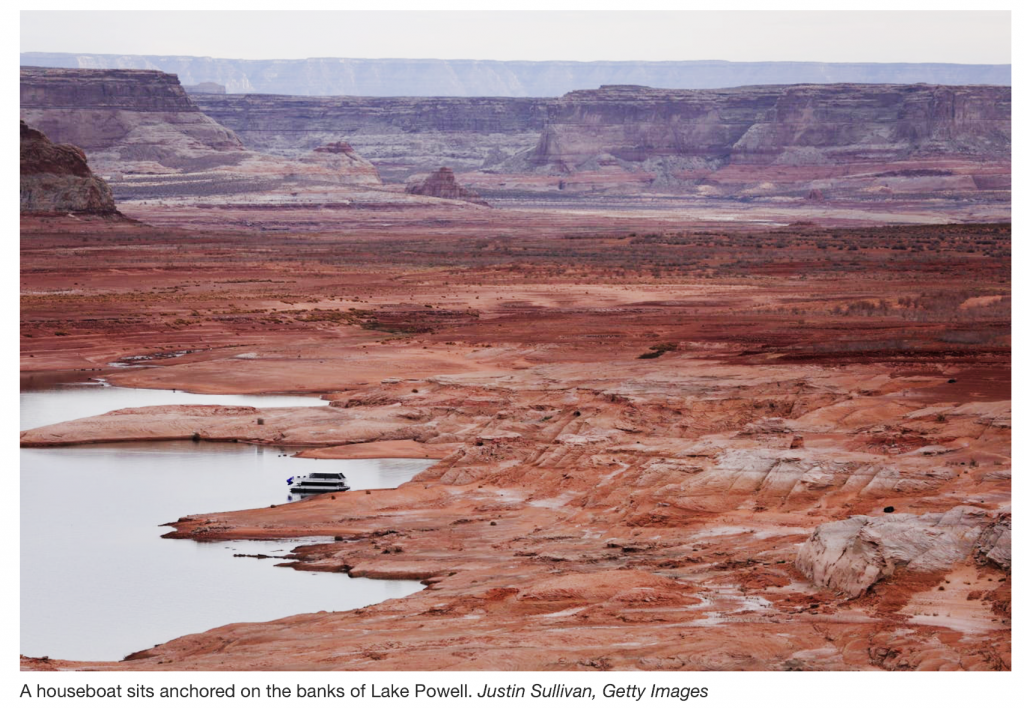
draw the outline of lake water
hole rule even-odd
[[[57,383],[45,378],[39,379],[23,376],[20,397],[20,429],[24,430],[80,418],[93,416],[124,408],[164,405],[206,404],[266,407],[328,406],[328,402],[312,396],[276,395],[217,395],[195,394],[179,391],[152,389],[122,388],[95,381],[83,380]]]
[[[432,463],[420,460],[310,460],[291,457],[292,451],[238,444],[180,441],[21,449],[21,652],[25,655],[87,660],[114,660],[173,638],[236,622],[265,621],[301,613],[348,610],[422,590],[418,582],[372,580],[335,573],[318,573],[274,567],[281,559],[234,558],[235,553],[285,555],[295,546],[323,539],[202,543],[159,538],[171,528],[159,526],[185,515],[268,506],[288,502],[286,478],[315,471],[343,471],[353,490],[399,486]],[[139,403],[138,390],[91,387],[81,407],[69,408],[63,390],[33,392],[22,396],[23,420],[69,420],[68,411],[111,406],[106,409],[162,403]],[[142,395],[181,396],[181,402],[208,402],[206,396],[145,390]],[[289,397],[208,397],[246,399],[246,405],[266,406]]]

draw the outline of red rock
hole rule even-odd
[[[20,171],[21,177],[20,200],[22,213],[60,214],[69,212],[109,215],[117,214],[112,193],[108,185],[101,179],[93,175],[88,165],[85,153],[79,148],[72,145],[58,145],[53,143],[41,132],[20,121]]]
[[[88,151],[99,174],[118,176],[112,185],[121,202],[178,197],[215,202],[289,202],[320,203],[351,198],[352,186],[380,187],[381,181],[374,167],[343,143],[333,143],[324,150],[288,158],[260,153],[247,148],[233,132],[201,112],[174,76],[157,71],[44,69],[27,67],[21,70],[21,116],[58,140],[72,142]],[[383,194],[370,196],[378,199],[393,198]]]
[[[701,197],[779,199],[816,203],[819,197],[875,203],[889,196],[1006,201],[1010,184],[1009,87],[863,84],[804,84],[692,90],[653,89],[640,86],[606,86],[598,90],[574,91],[560,98],[283,96],[203,95],[196,98],[203,111],[240,135],[251,147],[282,155],[301,153],[341,135],[378,168],[385,181],[403,181],[443,160],[457,171],[463,185],[520,200],[523,192],[601,195],[689,194]]]
[[[825,85],[755,86],[732,89],[684,91],[630,86],[604,86],[597,90],[574,91],[548,105],[548,119],[537,146],[511,166],[511,170],[575,176],[605,174],[613,193],[617,182],[605,173],[621,173],[619,183],[633,183],[641,175],[648,176],[648,191],[698,191],[708,196],[815,196],[814,180],[829,180],[832,187],[865,197],[886,187],[897,191],[975,193],[980,189],[973,174],[1007,173],[1010,151],[1010,89],[990,86],[882,85],[829,84]]]
[[[441,167],[420,183],[409,185],[406,189],[407,193],[422,196],[427,196],[439,198],[466,201],[483,205],[487,203],[475,192],[465,188],[458,184],[453,171],[448,167]]]
[[[334,142],[315,148],[313,152],[319,153],[338,154],[352,155],[356,152],[348,142]]]
[[[178,519],[171,536],[198,540],[294,539],[293,569],[376,578],[423,578],[427,590],[370,607],[219,627],[131,654],[125,662],[71,664],[24,659],[24,669],[527,670],[602,669],[1008,669],[1010,665],[1010,226],[989,224],[905,226],[836,230],[815,226],[684,231],[675,215],[644,214],[643,233],[619,215],[491,210],[466,206],[433,220],[430,213],[347,211],[345,229],[298,240],[229,232],[190,234],[144,226],[130,234],[82,219],[61,230],[23,218],[22,367],[39,372],[93,366],[135,353],[194,350],[151,366],[104,373],[116,385],[212,392],[331,392],[333,406],[259,409],[237,406],[137,408],[24,432],[22,445],[183,438],[272,441],[337,457],[439,450],[443,458],[399,488],[228,512],[206,509]],[[686,259],[671,279],[625,271],[637,250],[657,265]],[[954,349],[966,311],[988,334],[983,343]],[[679,342],[679,351],[650,362],[635,357],[656,342]],[[869,297],[905,305],[899,309],[834,309]],[[492,251],[497,233],[530,249]],[[300,307],[268,312],[269,296]],[[104,238],[103,248],[82,248],[83,236]],[[904,307],[909,301],[929,314],[925,322]],[[769,252],[729,266],[738,253]],[[789,449],[796,434],[807,438],[806,449]],[[843,596],[875,580],[858,600]],[[189,295],[179,289],[187,269]]]

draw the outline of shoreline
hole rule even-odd
[[[168,536],[197,540],[326,538],[292,548],[291,569],[425,580],[427,587],[411,596],[356,610],[221,627],[138,652],[131,662],[61,665],[82,670],[227,670],[258,665],[279,669],[414,670],[560,669],[731,670],[1004,669],[1010,665],[1009,562],[1010,448],[1008,229],[993,225],[830,230],[815,225],[789,230],[694,234],[650,223],[640,233],[609,222],[505,225],[517,238],[481,238],[482,224],[451,222],[339,235],[279,235],[261,265],[179,252],[175,239],[155,232],[143,272],[130,242],[112,243],[102,262],[69,250],[85,295],[68,298],[56,291],[66,275],[49,269],[45,248],[78,241],[74,232],[23,239],[23,258],[36,294],[23,300],[23,354],[51,363],[151,351],[155,343],[187,354],[155,367],[120,372],[111,381],[148,388],[327,391],[328,405],[297,408],[186,405],[140,408],[27,431],[27,444],[184,439],[248,441],[293,448],[303,457],[341,459],[402,455],[435,463],[398,489],[351,492],[267,508],[195,514],[173,521]],[[213,254],[233,253],[243,237],[217,234],[203,246]],[[856,540],[861,531],[881,544],[871,557]],[[866,589],[857,582],[863,567],[876,575]],[[54,312],[69,322],[57,340]],[[942,559],[942,565],[911,565],[917,558]]]

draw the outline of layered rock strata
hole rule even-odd
[[[976,507],[960,506],[943,513],[925,514],[895,514],[877,517],[857,516],[819,526],[801,549],[796,560],[796,567],[818,585],[835,590],[849,597],[858,597],[877,582],[891,576],[899,569],[920,573],[944,571],[976,555],[1003,569],[1010,569],[1010,515],[992,513]]]
[[[687,91],[618,85],[571,93],[559,99],[302,97],[261,95],[196,96],[202,110],[237,133],[252,148],[292,156],[324,142],[345,139],[377,166],[386,181],[404,181],[441,163],[454,167],[463,183],[490,198],[522,192],[623,196],[653,193],[713,198],[788,200],[795,203],[825,203],[844,200],[876,202],[904,199],[951,199],[999,202],[1008,200],[1010,181],[1010,93],[1007,87],[971,86],[830,84]]]
[[[247,156],[248,151],[234,134],[201,112],[189,98],[175,76],[155,71],[82,71],[25,67],[21,71],[21,116],[57,141],[72,143],[87,151],[100,171],[159,174],[191,172],[236,165]]]
[[[407,193],[418,195],[470,202],[482,205],[486,205],[485,201],[481,199],[479,194],[463,187],[458,183],[451,168],[447,167],[441,167],[422,180],[408,185],[406,189]]]
[[[54,144],[41,132],[20,121],[20,209],[22,213],[45,214],[85,213],[110,216],[117,214],[112,192],[104,181],[93,174],[88,165],[85,153],[74,145]]]
[[[524,98],[415,98],[377,98],[348,96],[316,97],[261,95],[194,95],[198,107],[221,124],[230,127],[249,148],[290,157],[324,144],[344,139],[377,167],[386,181],[401,182],[445,163],[459,172],[490,168],[535,146],[547,121],[548,99]]]
[[[634,86],[607,86],[595,91],[575,91],[548,105],[548,122],[535,148],[504,165],[503,169],[575,177],[589,173],[591,182],[612,185],[638,178],[637,188],[691,191],[709,196],[786,196],[804,198],[812,192],[826,199],[853,193],[863,198],[882,198],[899,192],[972,194],[1009,191],[1010,89],[987,86],[865,85],[766,86],[724,90],[670,91]]]
[[[117,195],[126,199],[201,198],[219,197],[238,201],[291,196],[297,186],[320,188],[317,199],[342,199],[347,188],[375,187],[381,184],[375,168],[351,150],[294,155],[293,160],[249,150],[234,133],[200,111],[174,76],[155,71],[83,70],[23,68],[21,75],[21,116],[59,141],[71,142],[89,152],[98,172],[108,176]]]

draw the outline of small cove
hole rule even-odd
[[[281,556],[312,540],[203,542],[159,538],[170,529],[159,525],[189,514],[260,507],[289,502],[286,478],[315,471],[342,471],[353,490],[397,487],[433,463],[425,460],[312,460],[292,457],[293,450],[237,444],[179,441],[21,449],[21,652],[26,655],[85,660],[114,660],[173,638],[231,623],[264,621],[302,613],[353,609],[417,592],[423,586],[414,581],[383,581],[273,567],[280,559],[235,558],[235,554]],[[90,416],[118,408],[167,403],[157,393],[184,403],[226,403],[257,406],[294,405],[295,396],[216,396],[90,386],[83,405],[65,405],[67,390],[75,384],[22,392],[22,420],[69,420],[88,407]]]
[[[268,407],[328,406],[328,402],[314,396],[285,395],[199,394],[163,389],[124,388],[110,385],[102,381],[83,378],[61,382],[41,381],[23,375],[20,397],[20,431],[61,422],[98,415],[118,409],[162,405],[220,405]]]

